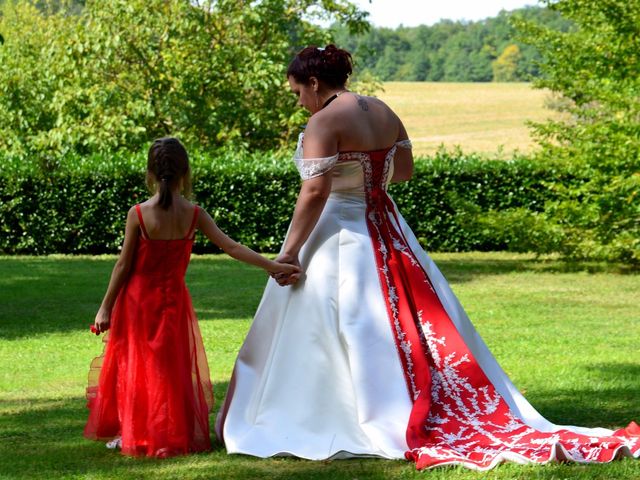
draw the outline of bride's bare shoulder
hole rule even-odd
[[[367,112],[374,108],[386,107],[386,104],[376,97],[363,95],[359,94],[355,92],[349,92],[351,93],[350,97],[353,99],[353,103],[362,111]]]
[[[354,112],[364,112],[375,115],[376,118],[381,119],[388,117],[394,117],[396,116],[392,109],[383,101],[377,97],[371,96],[361,95],[357,93],[353,93],[352,97],[353,99],[353,105]]]

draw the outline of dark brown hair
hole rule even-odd
[[[147,184],[152,193],[156,188],[159,193],[159,201],[161,208],[166,210],[172,205],[172,191],[182,180],[183,194],[187,196],[190,194],[191,186],[191,179],[188,155],[185,149],[178,139],[171,137],[155,139],[148,152],[147,175]]]
[[[289,65],[287,72],[287,77],[292,77],[299,83],[308,84],[311,77],[315,77],[320,81],[333,88],[340,87],[344,87],[350,74],[352,73],[352,56],[348,51],[337,48],[334,44],[329,44],[324,48],[320,48],[313,46],[306,47],[297,54]]]

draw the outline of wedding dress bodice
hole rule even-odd
[[[357,160],[339,160],[333,168],[332,175],[332,192],[355,193],[364,193],[364,175],[361,163]],[[392,176],[392,168],[390,173]]]
[[[394,168],[393,161],[397,147],[411,148],[411,143],[407,140],[399,142],[388,148],[374,151],[356,152],[340,152],[335,155],[328,157],[307,159],[303,158],[303,145],[304,133],[300,133],[296,151],[294,155],[294,159],[303,181],[323,174],[332,169],[332,192],[351,193],[365,193],[365,177],[363,169],[366,165],[370,164],[372,155],[382,153],[385,157],[385,173],[384,188],[392,178]]]

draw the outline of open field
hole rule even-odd
[[[529,83],[443,83],[421,82],[384,82],[384,91],[377,95],[389,104],[403,120],[413,143],[415,154],[432,154],[441,144],[450,149],[458,145],[466,152],[494,153],[501,149],[501,156],[507,157],[515,150],[526,152],[535,147],[525,121],[540,121],[558,114],[543,106],[549,92],[533,89]]]
[[[252,479],[449,479],[640,479],[640,461],[626,460],[605,465],[500,466],[487,474],[451,468],[418,473],[409,462],[372,459],[315,462],[286,458],[262,460],[243,456],[228,456],[220,443],[209,453],[164,460],[127,458],[81,436],[86,414],[84,395],[89,361],[102,350],[102,342],[87,331],[106,287],[115,257],[0,257],[0,459],[0,479],[193,479],[197,478]],[[508,374],[539,411],[556,423],[616,427],[640,417],[640,355],[637,348],[640,329],[637,306],[640,277],[603,264],[569,264],[522,255],[502,253],[435,254],[434,256],[480,332]],[[266,278],[262,272],[222,256],[194,256],[187,278],[200,322],[211,369],[218,408],[225,393],[234,360],[260,298]]]

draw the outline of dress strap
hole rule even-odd
[[[194,210],[193,219],[190,227],[186,236],[185,235],[185,239],[190,239],[194,237],[195,233],[195,229],[200,208],[196,205],[194,205]]]
[[[147,232],[143,219],[140,206],[139,204],[136,204],[135,207],[138,217],[141,229],[143,234],[143,238],[149,239],[150,238]]]

